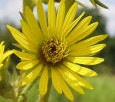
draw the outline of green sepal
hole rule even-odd
[[[65,0],[65,1],[66,13],[68,11],[70,7],[74,4],[75,0]]]

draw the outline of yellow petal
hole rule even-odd
[[[23,61],[17,64],[19,65],[15,66],[18,68],[16,69],[22,70],[26,70],[30,69],[34,67],[38,64],[38,60],[30,60],[28,61]]]
[[[90,56],[94,54],[95,54],[103,49],[106,45],[104,44],[98,44],[96,45],[91,46],[89,47],[85,47],[84,49],[84,47],[80,49],[81,48],[72,48],[70,54],[69,52],[69,56],[76,56],[74,57],[81,56]]]
[[[77,24],[83,16],[85,13],[84,12],[75,20],[68,26],[65,26],[67,27],[63,30],[62,35],[64,35],[66,37],[70,32]]]
[[[100,35],[92,37],[86,40],[84,40],[72,46],[72,48],[76,48],[77,49],[78,48],[79,49],[83,47],[86,47],[96,44],[101,41],[107,38],[108,35],[104,34],[106,35]]]
[[[60,31],[62,27],[64,21],[65,13],[65,1],[63,0],[61,0],[58,10],[56,22],[56,30],[57,34],[60,34]]]
[[[5,45],[4,46],[4,42],[3,40],[0,44],[0,56],[4,53]]]
[[[64,81],[61,81],[64,83],[61,83],[61,87],[62,87],[64,95],[70,100],[73,101],[74,100],[73,95],[71,91]]]
[[[34,37],[35,41],[40,41],[42,36],[41,31],[37,22],[35,18],[33,13],[29,7],[26,7],[25,12],[25,17],[27,22],[31,29],[32,34],[36,37],[35,38]]]
[[[13,27],[9,25],[7,25],[7,27],[10,31],[12,34],[12,35],[18,43],[22,46],[26,48],[28,48],[27,44],[28,46],[28,43],[26,37],[20,32],[16,29]]]
[[[4,41],[3,40],[0,44],[0,46],[3,46],[4,45]]]
[[[104,61],[104,59],[103,58],[93,57],[68,57],[67,59],[72,62],[75,63],[86,65],[95,65],[100,63]]]
[[[68,36],[67,35],[68,42],[70,37],[70,40],[73,39],[73,36],[76,36],[80,34],[78,33],[82,33],[88,26],[92,18],[92,16],[87,16],[89,17],[85,17],[73,30]]]
[[[93,89],[92,85],[90,84],[82,78],[75,73],[68,69],[69,68],[62,67],[63,73],[64,74],[71,80],[72,80],[76,82],[81,86],[89,89]]]
[[[70,88],[71,87],[76,91],[81,94],[84,94],[84,90],[80,87],[77,81],[71,79],[69,75],[70,74],[64,73],[66,71],[62,69],[64,68],[60,67],[59,70],[60,74],[62,75],[64,79],[68,84],[69,86],[70,84]],[[64,67],[64,66],[63,65],[63,67]]]
[[[36,47],[37,50],[38,46],[37,48],[39,41],[36,41],[36,36],[34,35],[33,34],[30,27],[29,26],[24,20],[21,20],[21,25],[23,34],[26,36],[30,43]]]
[[[28,74],[26,74],[28,75],[24,77],[21,82],[21,86],[23,86],[27,84],[32,83],[37,77],[38,76],[39,76],[40,71],[41,71],[43,66],[41,65],[43,64],[40,64]]]
[[[92,19],[92,16],[87,16],[89,17],[85,17],[75,28],[75,31],[79,32],[80,31],[81,31],[88,26]],[[73,33],[73,32],[72,31],[72,33]]]
[[[42,4],[41,0],[38,1],[37,10],[38,16],[41,28],[44,35],[47,35],[48,33],[47,24],[45,12],[43,7]]]
[[[36,59],[36,56],[32,54],[27,54],[29,53],[22,52],[15,50],[14,51],[14,52],[16,55],[17,56],[21,59],[24,60],[32,60]]]
[[[67,67],[74,72],[75,72],[83,76],[94,77],[92,76],[97,76],[97,73],[94,71],[85,67],[83,67],[79,65],[69,62],[64,62],[63,64]]]
[[[61,85],[60,84],[62,81],[62,79],[60,75],[55,68],[52,68],[51,70],[51,74],[52,82],[54,87],[57,91],[60,95],[62,92]]]
[[[41,95],[45,95],[46,94],[48,89],[47,90],[48,84],[48,67],[45,67],[43,70],[40,80],[39,85],[39,90]]]
[[[23,47],[28,50],[30,50],[34,52],[36,52],[36,48],[33,47],[35,46],[33,46],[29,43],[27,39],[23,34],[13,27],[8,25],[7,26],[7,27],[10,31],[12,34],[12,35],[19,44]]]
[[[78,38],[77,36],[77,41],[81,40],[88,36],[88,35],[92,34],[97,27],[98,26],[98,22],[95,22],[91,24],[87,27],[87,29],[82,32],[79,36]]]
[[[76,3],[75,2],[69,10],[65,18],[64,23],[62,28],[62,32],[60,33],[62,33],[64,29],[65,29],[70,25],[74,18],[76,14],[76,12],[78,8],[78,4]],[[63,36],[63,35],[62,34],[62,36]]]
[[[71,91],[65,82],[63,78],[58,70],[59,69],[61,69],[57,67],[53,67],[56,68],[53,70],[57,71],[55,73],[57,74],[57,78],[59,78],[60,84],[60,86],[64,94],[69,100],[73,101],[74,100],[73,95]],[[55,81],[57,81],[56,79]]]
[[[55,28],[56,24],[55,26],[56,22],[56,12],[54,2],[54,0],[49,0],[48,7],[48,22],[49,32],[50,36],[55,34]]]
[[[15,52],[12,50],[10,51],[8,51],[4,53],[3,57],[2,61],[3,60],[8,57]]]
[[[73,31],[67,36],[68,42],[70,37],[70,40],[73,39],[73,36],[77,36],[78,34],[83,32],[88,26],[92,18],[92,16],[87,16],[89,17],[85,17],[73,30]]]
[[[73,43],[75,43],[83,39],[84,38],[87,37],[88,35],[92,34],[93,31],[97,28],[98,25],[98,22],[96,22],[89,25],[89,26],[84,29],[83,31],[80,29],[80,30],[76,30],[77,31],[70,34],[67,38],[67,42],[68,42],[68,44],[72,45]],[[81,30],[81,31],[80,30]],[[74,37],[73,37],[74,36]],[[71,44],[70,43],[71,43]]]
[[[4,59],[3,60],[5,46],[4,43],[4,42],[3,40],[0,44],[0,61],[1,63]],[[1,66],[2,66],[2,65],[1,64]]]
[[[76,78],[79,83],[79,85],[88,89],[92,90],[93,88],[93,86],[89,83],[83,79],[83,78],[76,74],[72,72],[72,75]]]

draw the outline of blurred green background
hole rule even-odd
[[[105,62],[101,64],[96,66],[92,66],[93,69],[99,73],[99,75],[98,77],[90,78],[85,78],[94,86],[94,90],[92,91],[86,90],[85,89],[86,93],[85,95],[80,95],[77,93],[73,91],[73,92],[75,96],[75,102],[115,102],[115,36],[110,36],[103,42],[107,43],[107,47],[97,55],[104,58],[105,60]],[[104,34],[108,33],[106,29],[106,25],[107,25],[105,16],[104,16],[100,13],[98,9],[81,9],[79,13],[85,10],[86,14],[88,15],[92,15],[93,17],[93,18],[92,22],[96,21],[100,22],[99,25],[97,29],[92,36],[99,34]],[[15,26],[20,29],[20,27],[16,26],[15,23],[8,20],[3,20],[5,21],[0,21],[0,42],[3,40],[5,40],[6,47],[7,49],[11,49],[16,48],[11,44],[14,43],[16,43],[15,42],[8,30],[7,30],[5,25],[8,24]],[[57,94],[53,88],[52,87],[51,94],[49,100],[49,102],[68,102],[68,100],[62,95]],[[27,94],[28,98],[28,102],[35,102],[36,99],[38,95],[38,85],[36,84],[29,90]],[[14,55],[10,58],[12,59],[9,70],[12,72],[12,68],[18,63],[19,59],[15,56]],[[12,100],[8,99],[7,100],[2,97],[0,97],[0,102],[12,102]]]

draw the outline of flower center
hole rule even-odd
[[[47,62],[52,63],[54,64],[59,62],[64,58],[65,52],[66,47],[65,47],[63,42],[60,41],[55,39],[52,39],[48,41],[44,43],[43,42],[42,49],[42,53],[43,57]]]

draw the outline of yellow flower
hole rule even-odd
[[[100,63],[104,61],[104,58],[92,57],[94,55],[104,48],[106,44],[97,44],[101,41],[103,40],[108,36],[106,35],[101,35],[89,38],[90,39],[83,39],[89,36],[96,28],[98,26],[98,22],[95,22],[90,24],[90,22],[92,18],[91,16],[85,17],[82,21],[81,18],[83,17],[84,13],[83,13],[78,17],[74,20],[76,13],[78,5],[77,3],[74,3],[66,14],[65,13],[65,4],[64,0],[61,0],[60,4],[59,5],[58,11],[56,12],[54,4],[54,0],[49,0],[48,7],[48,21],[45,13],[41,1],[38,2],[37,8],[39,23],[36,20],[31,10],[27,7],[25,11],[25,19],[22,19],[21,22],[22,32],[21,32],[10,26],[9,25],[7,26],[10,31],[15,39],[20,45],[23,51],[19,51],[15,50],[14,52],[21,60],[21,61],[17,66],[18,69],[25,73],[26,73],[26,75],[22,80],[21,84],[22,86],[32,82],[37,78],[40,77],[39,86],[39,91],[41,95],[45,95],[47,93],[49,80],[52,80],[52,83],[56,91],[60,94],[64,93],[67,98],[71,100],[73,100],[74,99],[71,91],[68,86],[72,87],[73,89],[81,94],[85,94],[83,88],[92,89],[94,88],[86,81],[81,77],[83,76],[92,77],[97,75],[97,73],[92,70],[88,68],[84,67],[84,65],[95,65]]]
[[[10,51],[4,52],[5,48],[4,42],[3,40],[0,44],[0,69],[2,69],[5,61],[13,52],[14,51]]]

